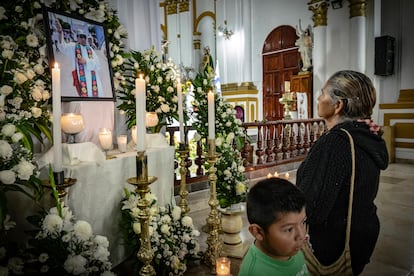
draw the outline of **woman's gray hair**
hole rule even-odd
[[[348,70],[343,70],[335,73],[329,78],[325,85],[326,90],[332,98],[334,103],[342,100],[344,104],[344,109],[340,112],[342,117],[352,119],[366,119],[371,117],[376,101],[376,91],[370,79],[364,74],[356,71]]]

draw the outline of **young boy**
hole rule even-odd
[[[306,227],[305,196],[296,186],[287,180],[279,178],[270,178],[259,182],[251,188],[247,196],[247,215],[249,223],[249,232],[253,235],[255,239],[244,258],[238,276],[293,275],[309,275],[301,249],[306,237]]]

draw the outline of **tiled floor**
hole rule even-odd
[[[362,275],[365,276],[377,275],[382,276],[414,276],[414,164],[390,164],[386,171],[382,171],[380,189],[376,201],[381,224],[381,229],[379,238],[373,255],[370,262],[366,267]],[[192,192],[189,197],[190,207],[193,207],[190,215],[199,229],[206,224],[206,218],[209,214],[210,210],[207,204],[209,194],[208,191]],[[185,275],[195,275],[200,276],[207,275],[211,275],[211,269],[201,263],[190,266]],[[253,241],[247,230],[248,221],[244,215],[243,222],[243,229],[241,233],[242,240],[247,244]],[[231,273],[235,276],[237,276],[241,259],[231,258]],[[207,233],[202,232],[200,239],[201,244],[204,251],[206,246]],[[295,182],[295,171],[289,171],[291,181]],[[120,275],[126,275],[129,273],[121,273]]]

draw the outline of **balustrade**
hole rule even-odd
[[[244,145],[241,151],[244,166],[250,171],[267,167],[303,160],[316,140],[321,136],[326,129],[323,119],[309,119],[305,120],[282,120],[262,122],[257,122],[243,123],[244,133],[250,139],[245,139]],[[204,150],[200,141],[189,140],[189,133],[193,130],[191,126],[186,126],[185,131],[186,143],[191,142],[189,147],[190,153],[186,165],[188,169],[187,172],[187,183],[193,183],[198,181],[207,179],[203,165],[205,162]],[[167,127],[167,131],[170,145],[178,144],[174,138],[174,133],[179,131],[179,127]],[[175,174],[175,185],[179,185],[179,174]],[[248,132],[254,134],[248,136]],[[177,160],[175,165],[178,166]]]

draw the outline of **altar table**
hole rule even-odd
[[[135,150],[121,154],[116,154],[116,158],[103,161],[102,163],[90,162],[82,162],[76,165],[63,165],[65,177],[73,178],[77,179],[76,184],[68,189],[68,194],[64,201],[70,208],[77,219],[88,221],[91,225],[94,233],[108,237],[109,242],[110,258],[114,267],[126,258],[125,246],[123,239],[123,234],[120,227],[121,211],[121,207],[120,203],[124,195],[124,187],[131,191],[134,190],[134,186],[127,183],[127,179],[136,175]],[[148,158],[148,175],[158,177],[157,181],[150,185],[151,191],[157,197],[159,206],[163,206],[167,203],[175,203],[173,194],[174,172],[174,148],[171,146],[161,148],[150,148],[146,150]]]

